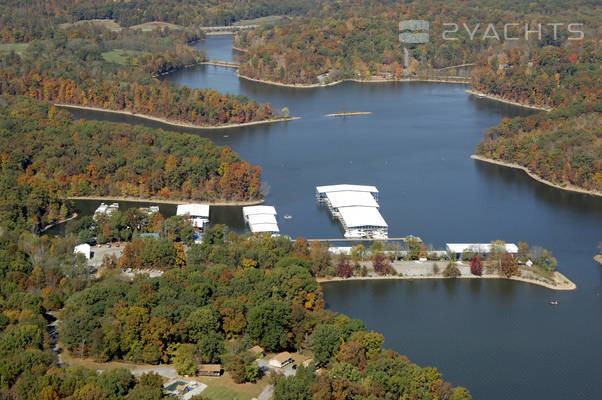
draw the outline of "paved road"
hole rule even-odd
[[[273,391],[274,387],[273,385],[267,385],[258,397],[258,400],[269,400],[271,399],[273,395]]]

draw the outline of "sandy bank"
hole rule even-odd
[[[364,115],[372,114],[372,112],[365,112],[357,111],[355,112],[343,112],[327,114],[324,116],[329,117],[349,116]]]
[[[594,256],[594,260],[601,264],[602,264],[602,254],[601,254]]]
[[[211,202],[194,200],[190,199],[186,200],[171,200],[147,198],[128,197],[110,196],[70,196],[66,199],[73,200],[87,200],[104,201],[127,202],[155,203],[158,204],[172,204],[176,205],[181,204],[186,204],[196,202],[213,206],[238,206],[257,205],[263,203],[264,199],[244,201],[217,201]]]
[[[553,108],[545,106],[540,106],[524,103],[514,101],[506,99],[500,96],[489,94],[482,92],[476,91],[469,88],[466,92],[473,95],[492,100],[499,101],[504,103],[522,107],[549,112]]]
[[[318,83],[314,84],[291,84],[253,78],[243,75],[239,73],[238,77],[247,80],[276,86],[296,88],[316,88],[333,86],[345,82],[372,83],[383,83],[406,82],[426,82],[443,83],[462,84],[466,84],[469,82],[463,81],[459,81],[430,78],[412,78],[390,79],[345,79],[322,84]]]
[[[74,219],[77,218],[78,214],[77,213],[73,213],[71,216],[65,219],[60,220],[46,226],[40,230],[40,233],[42,233],[50,229],[55,226],[59,225]]]
[[[528,168],[518,164],[501,161],[488,158],[483,156],[475,155],[471,155],[471,158],[480,161],[503,166],[522,170],[528,174],[532,178],[542,183],[555,188],[574,192],[596,196],[602,196],[602,192],[593,190],[588,190],[574,185],[568,184],[562,186],[547,180],[539,176],[528,169]]]
[[[462,275],[456,278],[447,278],[440,275],[406,276],[393,275],[385,276],[373,276],[342,278],[337,277],[327,278],[316,278],[318,283],[323,283],[340,282],[358,280],[405,280],[428,279],[505,279],[522,282],[530,284],[542,286],[554,290],[559,290],[563,291],[576,289],[576,284],[571,281],[562,274],[555,271],[554,276],[555,285],[542,281],[534,279],[514,276],[510,278],[499,275],[485,275],[481,276],[469,275]]]
[[[166,119],[164,118],[134,113],[130,111],[122,110],[113,110],[96,107],[84,106],[59,103],[54,103],[55,106],[64,108],[88,110],[102,112],[132,116],[162,123],[171,126],[207,130],[211,130],[231,128],[272,123],[300,119],[300,117],[295,117],[277,118],[266,120],[234,124],[226,124],[215,126],[209,126],[197,125],[185,122]]]

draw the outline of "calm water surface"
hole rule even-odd
[[[166,79],[191,87],[212,88],[228,93],[242,94],[277,107],[288,107],[300,120],[283,123],[215,131],[188,130],[224,145],[229,145],[245,159],[263,167],[263,177],[269,187],[266,203],[276,206],[280,215],[291,214],[293,220],[279,220],[281,231],[292,236],[331,238],[343,236],[340,227],[316,204],[313,196],[316,185],[347,183],[376,185],[380,191],[381,212],[389,224],[390,236],[418,235],[426,242],[440,247],[446,242],[488,242],[497,238],[512,242],[521,241],[551,249],[559,261],[559,269],[579,285],[576,291],[558,292],[521,283],[501,281],[425,281],[351,282],[323,285],[328,307],[364,320],[370,328],[384,333],[387,345],[422,365],[435,365],[455,384],[468,386],[476,399],[593,399],[602,397],[602,268],[592,260],[602,236],[602,199],[552,189],[535,181],[520,171],[479,163],[469,158],[485,129],[500,122],[501,118],[528,114],[526,110],[466,95],[464,86],[424,83],[372,84],[347,83],[328,88],[296,89],[274,87],[241,80],[232,69],[204,66],[169,75]],[[229,36],[212,37],[196,46],[205,47],[211,59],[233,60]],[[230,221],[240,231],[239,209],[221,209],[213,220]],[[139,123],[137,118],[84,112],[77,117]],[[372,111],[371,115],[346,118],[326,118],[324,114],[345,110]],[[558,307],[548,306],[549,299],[559,299]],[[146,120],[145,125],[166,127]]]

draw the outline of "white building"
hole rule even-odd
[[[117,203],[107,204],[103,202],[100,205],[95,211],[93,218],[96,220],[100,215],[107,215],[109,216],[118,210],[119,206],[119,204]]]
[[[282,368],[294,362],[292,358],[290,353],[286,352],[283,352],[278,354],[273,358],[269,360],[269,365],[276,368]]]
[[[208,204],[182,204],[177,206],[176,215],[181,216],[187,215],[191,223],[194,227],[200,230],[204,230],[204,226],[209,222],[209,216],[210,208]]]
[[[379,190],[374,186],[342,184],[338,185],[332,185],[320,186],[316,187],[316,197],[320,200],[325,198],[327,193],[346,191],[359,192],[364,192],[371,193],[378,202]]]
[[[261,233],[266,232],[276,234],[280,233],[276,218],[277,213],[274,207],[270,206],[253,206],[243,207],[243,217],[245,221],[249,226],[252,233]]]
[[[84,243],[76,246],[75,246],[74,250],[74,254],[79,254],[77,253],[83,254],[86,258],[86,259],[90,260],[91,256],[91,247],[88,243]]]
[[[471,252],[475,254],[490,254],[492,251],[492,247],[491,243],[446,243],[446,251],[456,254],[456,257],[460,257],[463,253],[467,251]],[[505,251],[513,255],[518,255],[518,248],[516,244],[511,243],[507,243],[503,246],[505,247]]]
[[[350,238],[360,238],[369,237],[379,239],[384,239],[388,237],[388,226],[381,214],[379,210],[378,197],[379,193],[377,188],[373,186],[355,185],[344,184],[336,185],[320,186],[316,187],[316,197],[318,201],[327,205],[332,215],[339,219],[345,230],[345,237]]]

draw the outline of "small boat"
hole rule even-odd
[[[558,300],[553,300],[548,302],[550,303],[548,304],[553,305],[558,305]]]
[[[288,220],[292,219],[292,216],[288,214],[286,214],[285,216],[284,214],[284,219]]]

